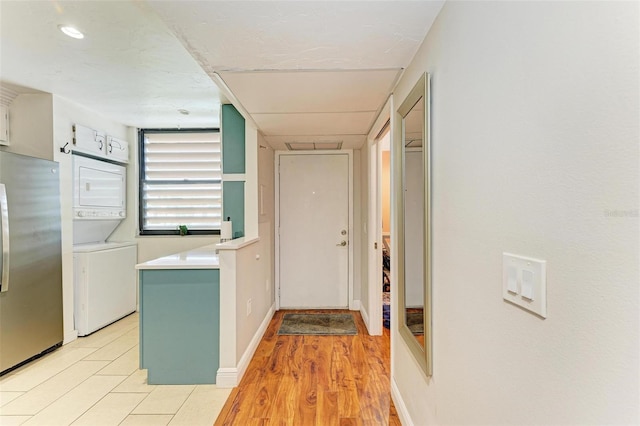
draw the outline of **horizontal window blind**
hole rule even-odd
[[[176,231],[180,225],[186,225],[189,230],[211,231],[220,229],[222,212],[222,177],[220,132],[201,132],[175,131],[166,133],[143,131],[143,158],[141,174],[141,197],[142,231]]]

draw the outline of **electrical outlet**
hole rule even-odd
[[[252,307],[252,300],[250,297],[247,301],[247,315],[248,317],[251,313]]]

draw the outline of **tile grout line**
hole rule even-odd
[[[34,417],[47,408],[56,402],[65,395],[73,390],[78,386],[83,383],[87,380],[93,376],[90,376],[85,379],[52,401],[48,404],[43,407],[34,414],[29,416]],[[81,357],[81,359],[68,366],[54,375],[30,389],[30,391],[33,390],[59,375],[68,369],[74,366],[79,362],[83,361],[85,359]],[[20,398],[28,393],[29,391],[22,393],[24,394],[17,398],[13,401],[17,401]]]
[[[123,376],[121,375],[99,375],[98,373],[105,368],[128,352],[130,349],[124,352],[124,353],[112,360],[86,360],[86,357],[114,342],[116,340],[125,335],[136,327],[131,327],[131,328],[119,334],[113,339],[107,342],[103,345],[97,348],[85,357],[80,360],[90,361],[109,361],[105,366],[90,376],[85,381],[92,377],[99,376]],[[113,393],[112,391],[123,382],[128,379],[131,375],[135,374],[135,372],[126,376],[126,378],[116,385],[113,388],[97,401],[85,410],[78,416],[71,421],[70,425],[75,422],[95,406],[107,396]],[[77,385],[80,386],[84,381]],[[72,390],[76,388],[74,387]],[[129,413],[127,416],[131,414]],[[96,331],[99,332],[100,330]]]
[[[127,417],[132,415],[133,411],[148,398],[151,393],[151,391],[149,392],[140,392],[142,393],[146,393],[146,396],[143,398],[132,408],[119,425],[123,423],[126,419]],[[142,369],[138,369],[128,376],[129,377],[133,376],[137,371]],[[114,392],[109,392],[112,393],[116,393]],[[126,378],[125,381],[127,380]]]
[[[86,359],[96,352],[111,344],[118,339],[128,334],[136,328],[137,323],[122,329],[110,337],[113,337],[99,346],[75,346],[68,348],[72,351],[82,349],[91,351],[71,364],[67,366],[52,376],[41,382],[27,391],[22,391],[22,395],[15,400],[17,400],[28,392],[41,386],[81,362],[107,362],[106,365],[71,388],[40,409],[34,414],[24,416],[28,417],[27,421],[33,418],[52,405],[82,385],[88,380],[93,377],[123,377],[125,378],[112,388],[99,399],[68,423],[71,425],[92,409],[109,395],[115,395],[122,392],[113,392],[114,389],[137,373],[142,369],[138,368],[129,374],[99,374],[99,372],[107,368],[127,354],[137,343],[112,360],[100,360]],[[173,414],[163,414],[170,416],[169,423],[175,419],[178,413],[184,406],[197,389],[197,385],[194,385],[192,390],[188,393],[183,401]],[[137,394],[142,393],[146,395],[130,410],[119,424],[125,422],[128,417],[133,415],[134,410],[147,399],[153,391],[147,392],[132,392]],[[25,370],[15,374],[16,376],[27,372],[26,368]],[[149,415],[161,415],[159,414],[146,414]]]
[[[192,390],[187,396],[184,400],[182,404],[178,407],[176,411],[172,416],[167,425],[169,425],[173,420],[182,407],[184,406],[189,398],[195,391],[197,387],[197,385],[195,385]]]
[[[111,376],[115,374],[98,374],[99,372],[103,370],[116,361],[125,355],[137,345],[140,343],[135,343],[134,346],[128,349],[123,353],[119,356],[113,360],[109,361],[109,363],[95,374],[96,375]],[[135,373],[135,370],[134,373],[130,373],[130,374],[126,376],[128,377]]]
[[[30,368],[35,367],[36,363],[41,362],[49,362],[50,358],[47,356],[52,356],[59,355],[59,357],[54,357],[53,360],[63,356],[61,353],[55,352],[58,350],[62,350],[64,346],[61,347],[39,358],[37,358],[24,365],[23,365],[16,370],[0,378],[0,382],[21,376],[28,372]],[[68,368],[83,360],[97,350],[98,348],[71,347],[66,350],[70,353],[79,349],[93,349],[91,352],[64,368],[54,375],[41,382],[29,389],[21,392],[27,392],[39,386],[48,380],[54,377]]]
[[[72,350],[81,349],[95,349],[78,360],[64,368],[57,373],[35,386],[28,391],[24,392],[21,396],[15,399],[16,401],[23,396],[29,391],[34,390],[38,387],[51,380],[70,368],[83,361],[92,362],[99,362],[102,360],[86,360],[87,357],[91,355],[98,350],[107,345],[106,344],[97,348],[91,348],[73,347]],[[58,397],[40,409],[34,414],[29,417],[34,417],[47,408],[88,380],[90,378],[97,374],[94,373]],[[21,373],[24,373],[28,370],[26,369]],[[73,420],[74,422],[77,418]],[[106,343],[108,344],[112,342]]]
[[[135,329],[137,325],[137,322],[136,325],[123,326],[123,330],[119,333],[120,332],[113,332],[111,333],[117,336],[110,340],[109,340],[102,345],[97,347],[93,346],[89,346],[85,347],[83,346],[73,347],[76,348],[93,348],[97,350],[101,349],[123,336],[129,332]],[[76,343],[79,344],[78,339],[82,339],[86,338],[90,336],[95,336],[94,332],[97,333],[116,323],[111,324],[106,326],[99,330],[97,330],[89,335],[76,338],[73,342],[70,342],[70,344]]]
[[[108,392],[102,397],[97,401],[85,410],[78,416],[72,420],[69,424],[70,426],[85,414],[92,408],[98,404],[101,401],[108,395],[112,393],[111,390],[115,389],[119,384],[123,382],[126,378],[117,384]],[[93,375],[86,379],[97,376],[96,375],[96,374]]]

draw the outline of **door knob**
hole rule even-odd
[[[335,245],[337,246],[341,246],[343,247],[347,245],[347,241],[344,240],[342,241],[338,244]]]

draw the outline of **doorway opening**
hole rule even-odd
[[[391,122],[386,110],[390,110],[391,100],[387,103],[368,138],[367,156],[368,170],[368,199],[366,237],[367,245],[367,269],[366,292],[367,296],[366,311],[366,323],[371,335],[389,334],[390,324],[394,309],[392,304],[394,283],[391,275],[393,259],[391,219],[391,172],[390,168]]]
[[[380,171],[379,175],[380,183],[380,205],[382,248],[381,252],[382,260],[382,269],[381,273],[382,281],[382,315],[383,327],[390,330],[390,321],[391,315],[390,311],[391,301],[391,197],[391,179],[390,166],[391,162],[390,143],[390,129],[387,125],[383,130],[383,132],[377,143],[379,151],[380,165]]]

